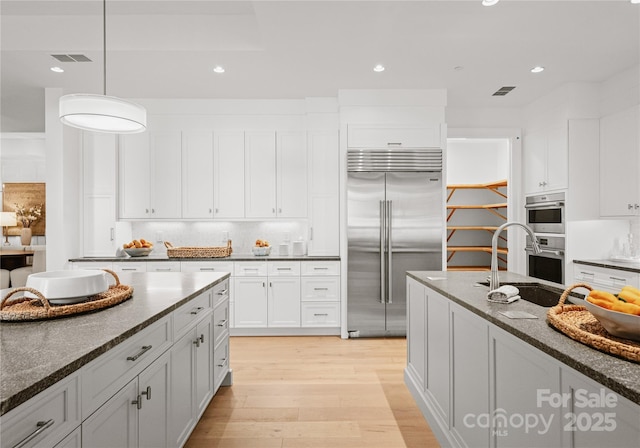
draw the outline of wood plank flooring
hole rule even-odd
[[[385,339],[344,339],[327,336],[319,337],[231,337],[231,364],[234,374],[234,386],[220,388],[187,443],[185,448],[238,448],[421,448],[440,447],[404,384],[403,372],[406,362],[406,340],[401,338]]]

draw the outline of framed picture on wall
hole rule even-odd
[[[3,183],[3,198],[2,211],[15,212],[18,210],[24,210],[25,214],[36,219],[30,223],[33,236],[42,236],[46,235],[46,183]],[[18,226],[8,228],[8,235],[13,236],[21,234],[22,225],[18,215]]]

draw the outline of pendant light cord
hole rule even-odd
[[[106,87],[107,83],[106,76],[107,78],[106,62],[107,58],[106,53],[106,0],[103,0],[103,95],[106,96],[107,89]]]

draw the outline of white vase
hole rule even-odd
[[[30,228],[22,228],[21,231],[21,242],[22,246],[28,246],[31,244],[32,234],[32,229]]]

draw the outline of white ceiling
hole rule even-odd
[[[279,1],[131,0],[107,0],[107,94],[129,98],[281,98],[336,97],[338,89],[447,88],[449,107],[522,107],[566,82],[599,82],[640,63],[640,5],[631,5],[628,0],[545,1],[503,0],[494,7],[482,7],[480,0],[358,1]],[[1,131],[44,131],[44,87],[62,87],[66,93],[103,93],[102,0],[1,0]],[[50,54],[86,54],[94,63],[59,63]],[[502,86],[517,86],[505,97],[490,96]],[[383,73],[374,73],[371,68],[379,62],[388,67]],[[227,71],[220,76],[211,71],[215,65],[223,65]],[[536,76],[528,70],[538,64],[547,68]],[[61,75],[49,70],[54,64],[66,69]]]

